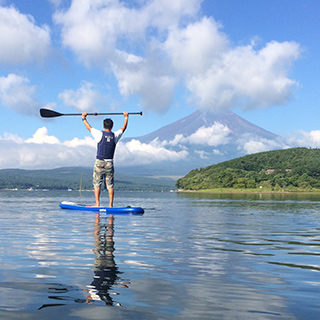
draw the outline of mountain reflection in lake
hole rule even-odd
[[[145,208],[144,216],[111,216],[58,209],[58,203],[62,200],[71,200],[92,203],[92,193],[79,194],[75,192],[0,191],[0,225],[1,257],[0,280],[0,319],[53,319],[59,317],[63,319],[297,319],[316,319],[320,317],[319,297],[320,245],[320,197],[316,195],[228,194],[116,193],[115,205],[120,206],[141,206]]]

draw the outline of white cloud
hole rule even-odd
[[[0,154],[0,168],[15,167],[30,169],[34,168],[38,169],[43,168],[51,168],[67,166],[92,166],[95,160],[96,148],[96,143],[90,136],[83,139],[75,138],[71,140],[62,142],[55,137],[48,134],[48,129],[44,127],[38,129],[32,138],[24,140],[16,136],[7,134],[0,138],[0,149],[7,151]],[[124,144],[121,140],[117,146],[115,158],[117,166],[139,165],[153,163],[172,162],[182,160],[189,155],[186,150],[177,151],[169,150],[156,141],[149,144],[142,143],[134,139]]]
[[[30,169],[53,168],[67,166],[92,166],[95,160],[96,148],[96,144],[92,137],[88,136],[83,139],[76,138],[62,142],[54,136],[49,135],[47,128],[38,128],[33,137],[25,140],[15,135],[6,133],[0,137],[0,149],[6,151],[0,153],[0,167],[5,168],[16,167]],[[117,166],[128,166],[154,164],[164,164],[169,165],[173,162],[182,162],[190,157],[197,157],[200,159],[207,160],[214,156],[228,156],[223,147],[210,150],[212,146],[216,147],[225,144],[228,139],[228,127],[213,125],[212,127],[199,129],[194,135],[192,139],[178,135],[171,141],[159,141],[157,138],[149,143],[142,143],[134,138],[127,142],[120,141],[117,147],[115,157],[115,162]],[[283,149],[291,147],[320,147],[320,131],[316,130],[309,132],[299,132],[296,137],[290,137],[288,141],[278,140],[271,140],[252,136],[248,134],[238,137],[237,140],[232,142],[238,145],[238,150],[245,154],[249,154],[278,149]],[[222,132],[220,136],[211,141],[211,134],[216,130],[214,135],[219,134],[219,127]]]
[[[13,134],[7,133],[5,132],[3,137],[0,136],[0,140],[7,141],[11,141],[17,143],[17,144],[25,142],[24,141],[24,140],[18,136]]]
[[[173,4],[166,0],[149,1],[139,8],[129,8],[119,1],[92,1],[86,5],[75,0],[69,10],[57,13],[54,20],[62,26],[62,37],[64,45],[76,53],[79,59],[87,65],[95,63],[108,70],[112,70],[117,79],[120,93],[125,97],[137,95],[141,97],[141,104],[146,108],[160,112],[166,111],[171,104],[176,81],[166,63],[157,58],[149,45],[145,43],[145,38],[149,28],[154,27],[160,30],[171,24],[176,24],[181,15],[188,15],[195,11],[199,4],[198,0],[177,1]],[[137,48],[135,42],[142,43],[148,53],[148,57],[138,56],[135,52]],[[122,41],[126,41],[127,45],[119,45]],[[129,51],[125,50],[130,47],[135,49]]]
[[[0,100],[4,106],[8,107],[18,113],[23,114],[34,114],[38,113],[39,105],[35,98],[35,87],[29,85],[29,78],[19,76],[15,74],[11,73],[6,77],[0,77]]]
[[[182,134],[177,134],[173,139],[169,141],[165,140],[160,142],[156,139],[155,141],[163,146],[178,146],[181,148],[183,148],[185,144],[199,145],[210,146],[217,146],[227,144],[230,140],[229,136],[231,131],[227,126],[222,124],[216,121],[212,126],[208,127],[203,126],[191,135],[186,137]]]
[[[61,99],[66,106],[72,106],[81,111],[89,111],[96,110],[98,104],[103,98],[98,91],[94,89],[94,85],[92,83],[84,81],[81,86],[78,90],[66,90],[59,94],[59,99]]]
[[[124,96],[127,97],[131,95],[140,95],[142,105],[148,107],[148,109],[160,112],[163,112],[167,110],[171,104],[173,97],[176,80],[170,73],[166,72],[167,67],[159,61],[151,59],[143,59],[132,55],[128,55],[122,52],[118,52],[118,59],[111,63],[112,69],[118,81],[119,92]]]
[[[183,134],[176,134],[174,138],[175,139],[173,139],[169,141],[163,141],[162,144],[165,145],[176,146],[181,144],[185,142],[186,140],[186,139]]]
[[[41,127],[43,128],[39,128],[33,136],[33,137],[28,139],[25,141],[26,143],[45,144],[58,144],[60,143],[59,139],[53,136],[49,136],[48,133],[48,131],[46,127]]]
[[[36,62],[38,63],[46,58],[50,50],[51,43],[49,27],[45,25],[40,27],[36,25],[34,19],[29,15],[22,14],[13,7],[0,7],[0,64],[23,64],[32,62]]]
[[[96,143],[93,138],[89,137],[85,137],[84,139],[75,138],[69,141],[65,141],[63,144],[68,147],[73,147],[73,148],[81,146],[86,146],[94,148],[96,147]]]
[[[54,16],[54,21],[62,27],[62,40],[65,47],[69,48],[77,54],[79,59],[89,64],[97,60],[107,62],[106,58],[113,59],[114,49],[122,50],[122,46],[129,48],[132,44],[135,50],[137,49],[132,40],[139,40],[138,47],[149,36],[152,38],[154,34],[148,35],[151,27],[155,33],[163,31],[170,27],[179,23],[182,17],[194,16],[199,11],[202,0],[176,0],[173,2],[169,0],[136,1],[131,7],[125,5],[125,2],[117,0],[93,0],[89,1],[73,0],[72,4],[68,10],[57,12]],[[127,46],[122,43],[117,40],[125,40],[128,44]]]
[[[93,0],[89,1],[73,0],[69,9],[57,12],[54,16],[54,21],[61,26],[61,35],[63,45],[73,51],[82,62],[87,65],[96,64],[105,70],[112,71],[117,79],[120,93],[125,96],[137,95],[141,97],[141,102],[146,109],[162,112],[166,111],[171,105],[175,88],[182,85],[190,92],[192,100],[201,108],[215,110],[230,109],[234,107],[257,108],[286,104],[292,98],[292,91],[297,82],[288,78],[291,64],[300,57],[300,46],[293,42],[271,42],[257,50],[253,44],[238,46],[232,46],[226,34],[221,31],[222,27],[212,18],[203,17],[198,19],[202,0],[160,0],[138,1],[129,4],[118,0]]]
[[[65,166],[89,166],[93,165],[95,158],[95,148],[90,145],[90,141],[87,143],[81,143],[75,144],[72,141],[60,142],[56,137],[48,135],[46,127],[38,129],[32,138],[24,140],[18,137],[6,134],[2,138],[0,135],[0,149],[7,151],[0,153],[0,168],[12,168],[39,169],[43,168],[47,169]],[[74,144],[74,147],[70,146]]]
[[[196,150],[195,153],[199,155],[200,158],[205,160],[209,159],[209,155],[210,155],[209,153],[202,150]]]
[[[212,151],[214,155],[219,155],[220,156],[224,155],[224,151],[223,153],[222,151],[217,149],[213,149],[213,151]]]
[[[285,143],[281,141],[267,139],[261,138],[256,138],[248,136],[244,136],[236,142],[239,144],[238,150],[242,150],[247,154],[252,154],[271,150],[288,148],[289,146]]]
[[[293,42],[286,42],[280,43],[275,41],[266,44],[264,48],[256,50],[252,44],[245,46],[231,47],[227,38],[221,31],[213,19],[204,18],[200,21],[189,25],[184,29],[174,29],[169,35],[164,47],[171,59],[173,68],[180,72],[187,87],[192,94],[199,107],[217,111],[241,106],[245,108],[257,108],[275,105],[283,105],[289,102],[292,95],[292,89],[297,83],[287,77],[291,64],[300,57],[300,48],[298,44]]]
[[[131,141],[124,143],[120,142],[116,152],[116,160],[119,165],[128,165],[128,163],[135,163],[140,165],[144,164],[155,163],[160,163],[166,161],[170,162],[182,160],[188,156],[188,151],[184,150],[179,151],[175,151],[167,149],[160,143],[156,140],[155,140],[148,144],[142,143],[138,140],[132,139]]]
[[[191,101],[196,103],[198,107],[217,111],[235,107],[256,108],[287,104],[292,97],[292,90],[298,84],[288,76],[291,66],[300,56],[300,46],[293,42],[271,42],[257,50],[253,44],[233,47],[226,34],[222,32],[222,27],[213,18],[199,17],[202,0],[155,0],[137,1],[130,4],[119,0],[73,0],[69,8],[57,10],[54,16],[54,22],[61,27],[61,39],[63,45],[73,51],[81,62],[88,66],[94,64],[104,70],[113,72],[118,82],[119,91],[124,97],[139,96],[144,108],[163,113],[171,106],[176,86],[185,86],[190,94]],[[0,7],[0,63],[9,64],[22,64],[42,61],[47,57],[51,46],[50,31],[48,26],[38,26],[31,16],[22,14],[13,7]],[[101,97],[92,84],[84,82],[78,90],[66,90],[58,96],[68,105],[74,106],[80,110],[90,110]],[[21,113],[21,109],[14,102],[6,104]],[[48,0],[58,8],[61,4],[61,0]]]
[[[124,95],[140,94],[144,105],[148,108],[163,111],[170,105],[177,80],[170,71],[163,67],[168,58],[173,68],[190,91],[200,107],[219,110],[232,107],[238,104],[252,108],[287,103],[292,95],[291,91],[295,82],[287,78],[288,70],[292,62],[299,57],[300,51],[298,44],[286,42],[282,43],[272,42],[260,50],[255,50],[252,45],[232,48],[226,35],[220,31],[220,26],[210,17],[189,24],[184,28],[180,28],[178,23],[182,17],[195,15],[200,7],[200,1],[176,1],[174,6],[170,1],[149,1],[139,8],[128,8],[118,1],[93,1],[90,6],[81,5],[80,1],[75,1],[69,10],[56,15],[56,22],[62,25],[64,44],[77,53],[80,59],[88,63],[96,59],[106,61],[106,57],[111,61],[112,69],[118,79],[120,92]],[[144,55],[129,61],[128,57],[134,57],[135,46],[130,40],[130,36],[144,44],[145,50]],[[117,45],[124,36],[133,47],[129,53],[130,45],[124,47]],[[150,27],[157,28],[150,36],[153,41],[143,43]],[[168,35],[160,33],[161,30],[166,30]],[[151,54],[157,49],[158,55]]]
[[[218,122],[215,122],[212,126],[208,127],[203,127],[199,128],[196,132],[191,135],[187,139],[190,143],[195,144],[205,145],[212,146],[216,146],[224,144],[226,144],[229,142],[230,138],[228,137],[231,132],[232,131],[228,128],[229,127]]]
[[[320,130],[313,130],[309,132],[306,132],[302,130],[299,131],[295,133],[297,134],[294,136],[289,137],[288,142],[289,140],[290,144],[296,146],[301,147],[320,148]]]
[[[47,0],[55,6],[55,7],[59,7],[61,5],[62,1],[63,0]]]
[[[196,15],[199,11],[201,7],[201,2],[204,0],[174,0],[176,1],[168,0],[152,0],[148,2],[147,1],[145,7],[142,7],[142,14],[147,17],[145,20],[147,24],[143,27],[146,28],[150,25],[159,29],[160,31],[179,24],[179,23],[183,17],[192,17]]]
[[[187,25],[183,30],[177,27],[170,30],[167,38],[163,45],[163,48],[170,58],[172,65],[177,71],[183,75],[190,76],[197,74],[204,74],[210,67],[221,59],[221,54],[228,51],[228,38],[219,30],[220,26],[211,18],[203,18],[203,20]]]

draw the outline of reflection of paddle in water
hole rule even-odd
[[[120,279],[118,276],[119,272],[115,262],[113,252],[115,251],[113,238],[114,232],[114,219],[113,214],[109,216],[107,223],[102,223],[98,212],[95,219],[94,238],[94,243],[95,247],[93,251],[96,255],[94,262],[94,278],[91,284],[86,290],[89,294],[86,300],[88,304],[92,304],[95,301],[104,301],[108,305],[113,305],[122,306],[118,303],[115,303],[111,297],[110,290],[113,285],[117,283]],[[122,287],[127,288],[128,282],[122,284]],[[117,293],[113,294],[117,296]]]

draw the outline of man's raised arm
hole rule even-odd
[[[121,129],[123,132],[126,130],[128,122],[129,115],[128,112],[123,112],[125,119],[123,125]]]

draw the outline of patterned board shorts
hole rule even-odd
[[[102,160],[96,159],[94,167],[93,176],[93,182],[94,188],[100,187],[104,180],[104,184],[105,188],[109,189],[113,189],[114,185],[114,168],[113,163],[112,161]]]

